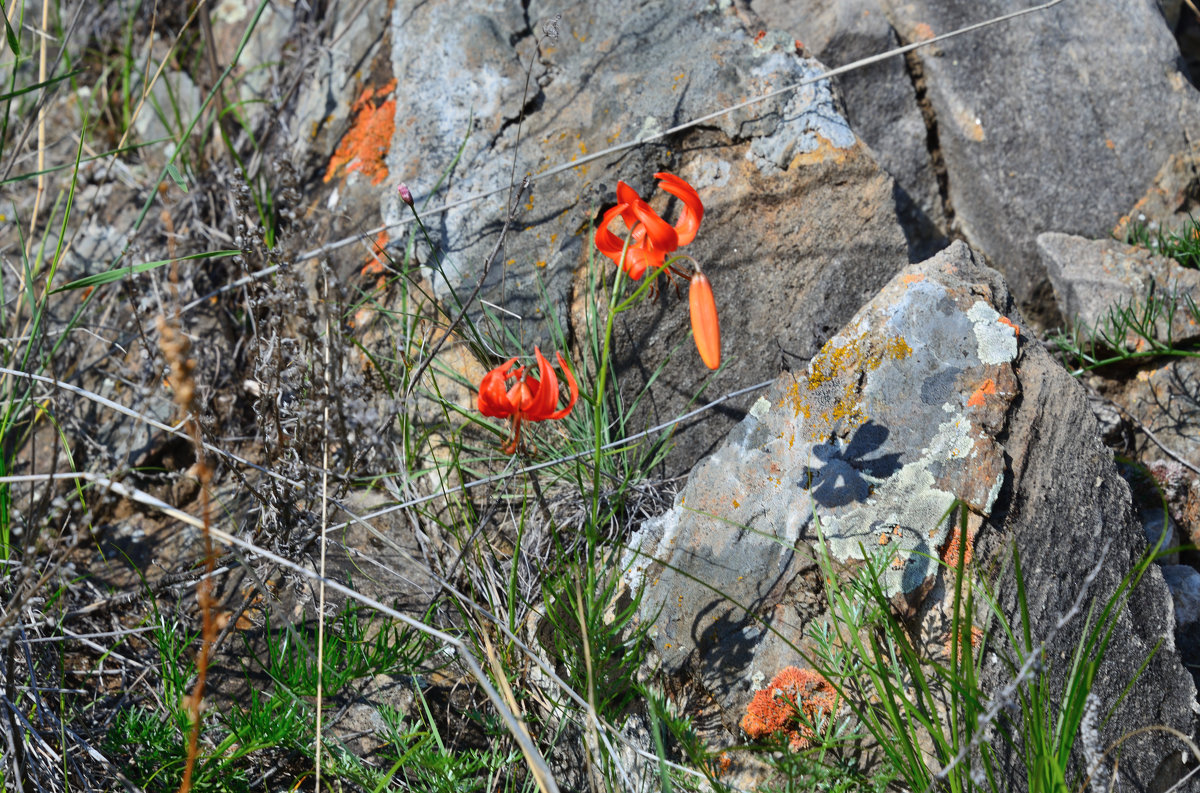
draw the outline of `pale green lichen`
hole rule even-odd
[[[895,474],[876,486],[873,497],[851,511],[837,517],[822,517],[822,525],[832,555],[841,561],[864,558],[864,550],[870,552],[880,547],[876,534],[881,526],[888,530],[889,541],[886,547],[891,558],[884,569],[881,585],[888,595],[912,591],[934,573],[934,551],[945,541],[949,526],[946,515],[957,500],[953,494],[934,487],[935,478],[928,468],[932,460],[927,457],[904,466]]]
[[[974,448],[974,441],[971,430],[972,426],[970,421],[965,415],[957,414],[947,421],[940,424],[936,433],[929,446],[923,452],[940,459],[960,459],[969,456]]]
[[[762,421],[764,417],[768,414],[771,408],[771,402],[763,397],[759,397],[749,411],[749,414],[757,420]]]
[[[983,301],[976,301],[967,313],[967,317],[972,321],[977,344],[977,355],[983,364],[1001,364],[1011,362],[1017,355],[1017,342],[1016,331],[1012,325],[1000,322],[1001,315],[993,308]]]

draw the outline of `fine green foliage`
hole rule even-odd
[[[1126,364],[1133,365],[1164,357],[1198,357],[1200,352],[1191,345],[1182,345],[1174,337],[1174,328],[1179,321],[1200,322],[1200,310],[1191,295],[1180,293],[1159,294],[1152,287],[1144,297],[1131,299],[1125,303],[1110,306],[1103,318],[1091,327],[1076,327],[1068,332],[1062,332],[1051,338],[1074,376],[1105,367]]]
[[[1200,220],[1190,214],[1188,218],[1179,228],[1168,228],[1160,224],[1147,222],[1143,219],[1130,224],[1125,241],[1129,244],[1141,246],[1173,259],[1182,266],[1193,269],[1200,269]]]
[[[1052,335],[1051,342],[1057,347],[1064,362],[1075,376],[1102,368],[1138,365],[1163,357],[1195,357],[1200,355],[1193,342],[1184,343],[1175,337],[1176,327],[1194,327],[1200,320],[1200,311],[1191,295],[1173,290],[1164,291],[1151,281],[1146,293],[1110,306],[1102,318],[1089,327],[1073,324],[1071,329]],[[1194,269],[1200,268],[1200,221],[1191,216],[1181,228],[1171,229],[1141,220],[1130,225],[1124,242],[1143,247],[1173,259],[1182,266]]]

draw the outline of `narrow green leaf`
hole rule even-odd
[[[144,272],[169,264],[173,261],[182,261],[236,255],[241,251],[233,250],[219,250],[199,253],[173,259],[161,260],[142,263],[128,267],[123,267],[84,277],[54,289],[51,294],[65,291],[97,286],[117,281],[127,276]]]
[[[58,82],[75,76],[81,73],[82,69],[76,69],[58,76],[52,77],[44,81],[39,82],[5,93],[0,93],[0,102],[6,102],[21,95],[52,85]]]
[[[188,193],[188,188],[184,178],[173,163],[168,162],[166,166],[167,173],[174,182],[184,193]]]
[[[0,15],[4,18],[7,41],[11,50],[15,56],[20,57],[20,45],[19,40],[9,21],[7,9],[3,1],[4,0],[0,0]]]

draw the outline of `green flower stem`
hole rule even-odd
[[[599,524],[599,502],[601,462],[600,457],[603,445],[604,399],[612,336],[616,316],[628,304],[628,300],[621,304],[616,303],[624,276],[624,263],[630,240],[626,239],[610,295],[604,335],[604,339],[593,404],[593,415],[595,456],[592,467],[593,483],[591,516],[593,527]]]
[[[624,264],[630,241],[627,237],[624,246],[609,300],[599,372],[597,376],[594,403],[594,439],[596,455],[593,467],[592,520],[594,526],[599,522],[600,456],[603,443],[603,407],[612,337],[616,316],[644,299],[657,278],[676,261],[683,258],[692,258],[685,255],[678,255],[668,260],[661,266],[655,268],[630,296],[618,303],[617,300],[625,274]]]

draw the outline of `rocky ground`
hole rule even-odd
[[[1003,2],[698,0],[678,3],[336,0],[41,4],[8,3],[0,155],[4,420],[0,427],[0,749],[4,787],[16,790],[553,789],[920,789],[941,770],[965,786],[1023,790],[1035,748],[1035,691],[1078,732],[1056,755],[1071,790],[1117,778],[1127,790],[1196,790],[1197,677],[1200,673],[1200,274],[1200,12],[1189,2],[1062,1],[949,39],[942,35],[1016,10]],[[695,186],[705,215],[686,252],[712,283],[721,320],[723,364],[711,373],[692,350],[680,278],[617,313],[611,263],[593,248],[594,230],[624,180],[668,219],[681,211],[655,189],[664,170]],[[485,373],[536,347],[567,356],[581,395],[567,418],[529,428],[515,457],[501,452],[508,423],[480,416],[475,397]],[[886,703],[907,714],[898,737]],[[823,723],[817,693],[838,710]]]

